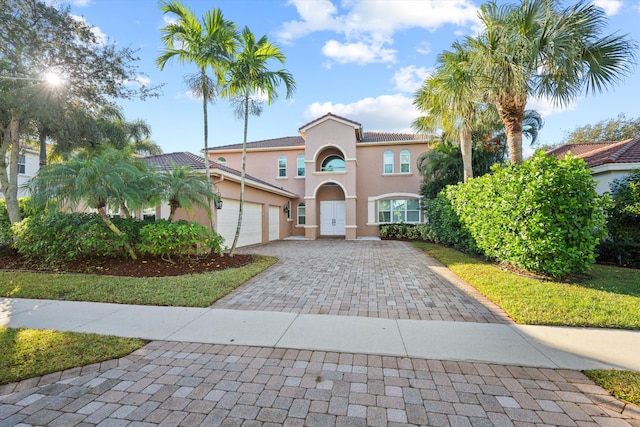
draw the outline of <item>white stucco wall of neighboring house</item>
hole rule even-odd
[[[607,164],[595,167],[591,169],[593,178],[597,183],[596,190],[600,195],[610,191],[610,185],[615,180],[623,177],[631,173],[633,170],[640,169],[640,163],[622,163],[620,164]]]
[[[21,164],[18,176],[18,198],[28,196],[28,192],[21,187],[30,179],[36,175],[39,168],[39,153],[37,150],[28,148],[21,151],[21,156],[24,156],[24,163]],[[0,191],[0,199],[4,199],[4,196]]]

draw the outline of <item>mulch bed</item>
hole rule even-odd
[[[0,255],[0,270],[28,271],[62,273],[78,273],[102,275],[137,277],[161,277],[210,272],[240,267],[250,263],[253,259],[253,255],[236,254],[232,257],[213,254],[203,257],[183,259],[175,259],[173,264],[159,258],[145,257],[137,260],[125,259],[97,258],[71,261],[59,266],[44,265],[27,259],[16,253]]]

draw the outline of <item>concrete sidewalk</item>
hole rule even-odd
[[[54,329],[62,331],[89,332],[152,340],[265,347],[457,361],[490,363],[544,368],[581,369],[613,368],[640,370],[640,360],[637,356],[637,350],[640,346],[640,331],[634,331],[443,321],[396,319],[220,309],[142,306],[96,303],[0,298],[0,325],[15,328]]]

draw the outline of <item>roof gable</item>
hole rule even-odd
[[[304,138],[307,131],[312,128],[319,125],[328,120],[334,121],[354,128],[356,134],[356,138],[359,142],[362,138],[362,126],[361,124],[346,118],[333,114],[329,112],[323,116],[320,117],[306,124],[299,128],[299,132]]]

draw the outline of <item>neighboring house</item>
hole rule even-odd
[[[285,213],[289,225],[279,236],[298,236],[314,239],[324,236],[343,236],[347,239],[379,237],[379,225],[385,223],[423,223],[419,192],[421,177],[415,163],[419,156],[428,150],[428,139],[414,134],[363,132],[362,125],[351,120],[329,113],[301,127],[298,136],[251,142],[247,144],[246,170],[259,182],[292,195],[279,209]],[[241,169],[242,143],[209,148],[209,158],[221,168],[225,166],[236,172]],[[221,190],[222,195],[236,200],[239,195]]]
[[[567,144],[556,148],[547,152],[548,155],[555,155],[559,158],[564,156],[570,151],[574,157],[583,159],[591,170],[593,178],[597,181],[597,185],[596,189],[600,195],[610,190],[610,185],[614,180],[629,174],[635,169],[640,169],[640,136],[635,138],[617,142],[592,143],[578,144]]]
[[[25,147],[20,150],[18,165],[18,198],[28,196],[28,192],[21,187],[30,179],[36,175],[39,168],[39,150],[29,147]],[[4,199],[4,196],[0,191],[0,199]]]
[[[245,203],[243,215],[243,221],[238,246],[243,246],[277,240],[290,236],[290,232],[286,214],[283,210],[283,206],[289,206],[291,200],[296,200],[296,195],[251,176],[247,176],[245,184]],[[238,219],[240,187],[240,172],[220,164],[211,161],[210,170],[212,181],[216,186],[223,202],[222,209],[213,211],[215,228],[218,233],[225,239],[224,246],[231,246],[234,238]],[[186,152],[178,152],[146,157],[144,161],[160,170],[168,170],[176,166],[189,166],[195,170],[205,173],[204,159],[194,154]],[[196,209],[192,218],[184,209],[177,209],[175,220],[184,219],[197,221],[205,225],[210,224],[204,209]],[[155,213],[157,218],[169,218],[169,208],[166,204],[157,208]]]

